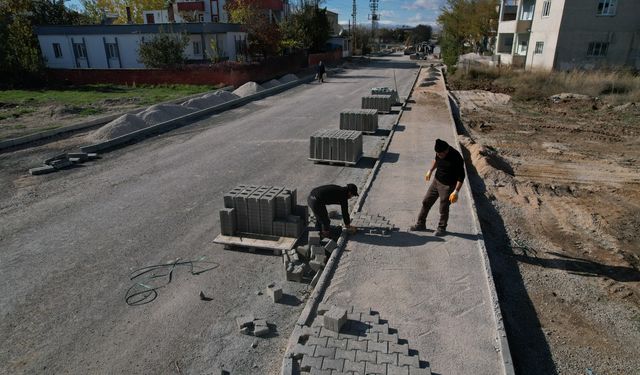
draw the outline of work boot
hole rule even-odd
[[[410,227],[410,231],[426,231],[426,227],[425,223],[416,223]]]
[[[434,235],[440,237],[442,237],[446,235],[446,230],[442,228],[438,228]]]

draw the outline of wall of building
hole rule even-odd
[[[584,68],[588,69],[600,67],[625,65],[640,67],[640,0],[617,0],[617,9],[614,16],[601,16],[597,15],[598,0],[566,0],[565,10],[558,42],[555,68],[562,70],[576,68]],[[590,42],[609,42],[607,56],[587,56],[587,52]]]
[[[526,69],[532,69],[549,70],[553,69],[559,33],[564,11],[565,0],[551,0],[549,12],[549,16],[543,17],[543,11],[544,1],[540,0],[536,3],[529,41],[529,48],[526,61]],[[543,42],[543,49],[541,54],[535,54],[536,42]]]

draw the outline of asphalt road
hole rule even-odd
[[[320,128],[337,128],[340,110],[360,107],[360,98],[376,86],[394,86],[394,71],[400,95],[407,96],[418,68],[403,55],[378,59],[367,66],[349,69],[321,84],[308,84],[201,121],[172,132],[104,155],[102,159],[79,168],[44,176],[21,175],[1,185],[11,187],[0,194],[0,272],[2,279],[0,298],[0,373],[212,373],[222,365],[234,374],[277,373],[289,334],[308,293],[304,284],[284,283],[281,257],[228,251],[211,242],[219,232],[218,210],[222,207],[222,194],[240,183],[296,187],[301,202],[315,185],[327,183],[364,183],[375,159],[366,159],[353,169],[307,162],[309,134]],[[192,276],[186,268],[178,268],[153,302],[138,307],[125,304],[125,293],[132,284],[128,277],[132,269],[176,260],[196,260],[204,255],[214,269]],[[250,348],[255,338],[238,334],[234,318],[248,313],[267,319],[274,333],[267,339],[257,339],[257,348]],[[285,304],[273,304],[260,292],[272,281],[281,282],[287,295]],[[19,155],[3,154],[0,158],[0,167],[15,168]],[[383,137],[369,137],[364,150],[373,157]],[[389,128],[397,115],[385,115],[380,118],[382,127]],[[202,291],[212,300],[202,302],[197,295]]]

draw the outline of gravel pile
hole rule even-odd
[[[187,114],[195,110],[195,108],[173,104],[160,104],[151,106],[144,111],[136,115],[138,117],[145,121],[148,125],[152,125],[164,122]]]
[[[294,74],[288,74],[278,79],[282,84],[287,83],[298,80],[299,78]]]
[[[141,118],[132,114],[125,114],[110,122],[95,131],[89,135],[90,139],[96,141],[106,141],[144,128],[150,126]]]
[[[241,86],[234,91],[233,90],[233,94],[243,97],[251,95],[264,90],[264,88],[255,82],[251,81],[250,81]]]
[[[261,85],[264,89],[268,89],[276,87],[282,84],[283,83],[276,79],[273,79],[269,81],[261,84]]]

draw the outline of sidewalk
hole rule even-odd
[[[347,307],[351,306],[360,311],[370,309],[378,313],[382,323],[387,322],[390,335],[396,332],[401,344],[408,344],[409,355],[419,357],[422,367],[430,366],[431,373],[445,375],[483,374],[492,375],[510,373],[508,348],[504,357],[501,351],[505,339],[494,311],[494,295],[493,284],[485,269],[485,251],[478,241],[479,237],[468,185],[464,186],[458,202],[451,207],[447,237],[440,238],[433,235],[439,215],[437,202],[427,218],[428,232],[408,232],[408,227],[415,222],[427,186],[423,176],[434,155],[433,146],[436,138],[444,139],[452,145],[457,145],[441,73],[432,74],[426,67],[421,73],[407,109],[403,114],[387,153],[362,209],[366,214],[382,215],[400,229],[387,237],[360,234],[350,237],[325,294],[323,303]],[[433,83],[426,87],[418,87],[425,79]]]

